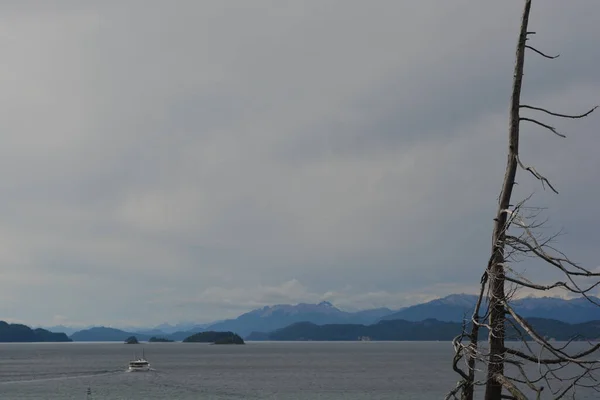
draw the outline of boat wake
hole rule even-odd
[[[0,381],[0,386],[4,385],[19,384],[35,383],[40,382],[57,381],[86,378],[91,378],[103,376],[114,375],[122,373],[124,371],[121,369],[117,370],[105,370],[101,371],[93,372],[86,374],[64,375],[44,378],[22,379],[13,380],[7,381]]]
[[[159,372],[155,369],[153,368],[149,368],[146,370],[132,370],[128,369],[124,370],[124,372],[129,373],[135,373],[152,372]]]

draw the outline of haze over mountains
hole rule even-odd
[[[208,330],[219,331],[233,331],[245,338],[253,332],[271,332],[301,322],[307,322],[318,325],[337,324],[371,325],[379,322],[392,320],[419,321],[433,319],[443,322],[461,322],[465,316],[470,316],[477,296],[464,294],[455,294],[443,298],[397,310],[381,308],[352,312],[344,311],[325,301],[318,304],[301,303],[296,305],[283,304],[265,307],[245,313],[234,319],[229,319],[206,324],[182,323],[173,325],[165,324],[145,329],[124,328],[120,330],[112,328],[97,327],[76,332],[74,328],[47,327],[46,329],[55,332],[65,332],[76,341],[97,340],[116,340],[122,336],[124,332],[128,334],[136,334],[141,341],[153,336],[158,336],[178,340],[192,333]],[[600,308],[583,298],[568,300],[558,298],[547,297],[543,298],[525,298],[514,302],[514,306],[523,316],[550,319],[572,324],[600,320]],[[600,303],[600,298],[593,299]]]

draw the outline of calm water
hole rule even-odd
[[[87,387],[92,389],[92,399],[341,399],[443,399],[448,390],[456,384],[457,376],[451,371],[452,349],[450,342],[251,342],[243,346],[214,346],[205,344],[163,343],[128,345],[116,343],[10,344],[0,344],[0,399],[86,399]],[[142,347],[156,372],[125,373],[127,363],[133,356],[134,351],[141,353]],[[579,392],[576,399],[591,399],[597,397]]]
[[[449,370],[452,351],[450,343],[430,342],[373,342],[323,343],[317,342],[291,343],[273,342],[261,343],[251,342],[243,346],[215,346],[203,344],[171,343],[158,343],[135,345],[104,343],[22,344],[0,344],[0,399],[85,399],[87,388],[91,387],[93,399],[380,399],[440,399],[457,379]],[[128,373],[124,371],[134,351],[141,353],[142,346],[148,359],[157,371],[144,373]]]

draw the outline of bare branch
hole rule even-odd
[[[507,276],[506,280],[514,283],[520,286],[528,287],[529,288],[543,291],[547,291],[559,287],[561,287],[573,293],[580,294],[584,294],[589,292],[600,285],[600,281],[596,282],[592,285],[583,290],[569,286],[566,282],[556,282],[552,284],[548,285],[542,285],[536,284],[522,280],[520,280]]]
[[[519,315],[506,303],[503,304],[508,312],[515,320],[527,333],[532,339],[543,347],[548,349],[553,354],[557,357],[562,359],[562,361],[566,362],[570,362],[578,365],[585,363],[581,360],[577,359],[570,356],[563,351],[554,347],[555,346],[550,345],[548,341],[542,338],[530,325],[527,321],[526,321]]]
[[[542,52],[531,46],[527,45],[525,45],[525,48],[527,48],[546,58],[551,59],[555,59],[559,57],[560,56],[559,54],[555,56],[550,56]]]
[[[533,356],[528,355],[515,349],[507,348],[506,351],[508,353],[517,356],[526,360],[540,364],[558,364],[567,362],[566,358],[543,359]],[[571,357],[579,364],[594,364],[598,362],[595,360],[581,360],[581,358],[591,354],[595,352],[600,349],[600,344],[597,345],[587,350],[573,356]]]
[[[566,139],[566,135],[560,133],[553,127],[538,121],[537,120],[525,117],[522,117],[518,120],[523,121],[525,121],[532,122],[545,128],[551,131],[558,136]]]
[[[548,285],[543,285],[535,284],[531,282],[527,282],[523,280],[519,280],[508,276],[507,275],[506,280],[514,283],[520,286],[528,287],[529,288],[543,291],[547,291],[555,288],[560,287],[564,288],[572,293],[583,294],[588,292],[600,285],[600,281],[596,282],[592,285],[583,290],[571,287],[565,282],[556,282],[552,284]]]
[[[598,106],[594,106],[593,108],[586,112],[582,114],[574,115],[562,114],[549,111],[543,108],[526,105],[520,105],[520,108],[530,109],[544,112],[550,115],[560,117],[562,118],[577,119],[583,118],[589,115],[593,112],[598,108]]]
[[[528,249],[540,258],[550,264],[558,268],[564,272],[569,275],[580,276],[596,276],[600,277],[600,273],[593,273],[584,269],[581,271],[575,271],[567,269],[566,267],[562,265],[562,262],[566,262],[570,265],[577,267],[574,263],[568,261],[568,260],[550,256],[541,250],[540,246],[535,246],[522,239],[512,236],[507,236],[507,238],[522,245]],[[578,269],[582,269],[580,266]]]
[[[515,399],[520,400],[528,400],[524,393],[517,388],[514,384],[503,375],[497,373],[494,377],[497,382],[498,382],[510,392]]]
[[[449,400],[453,398],[456,399],[458,398],[456,396],[459,391],[463,389],[464,385],[464,381],[460,381],[455,388],[446,395],[445,400]]]
[[[544,186],[544,183],[548,185],[551,189],[553,191],[558,195],[558,191],[552,186],[548,179],[543,176],[533,167],[524,165],[521,161],[519,155],[516,155],[517,161],[520,167],[525,170],[530,172],[534,177],[542,182],[542,186]]]

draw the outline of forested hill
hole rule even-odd
[[[4,321],[0,321],[0,342],[69,342],[72,340],[64,333],[56,333],[40,328],[34,329],[22,324],[10,324]]]

